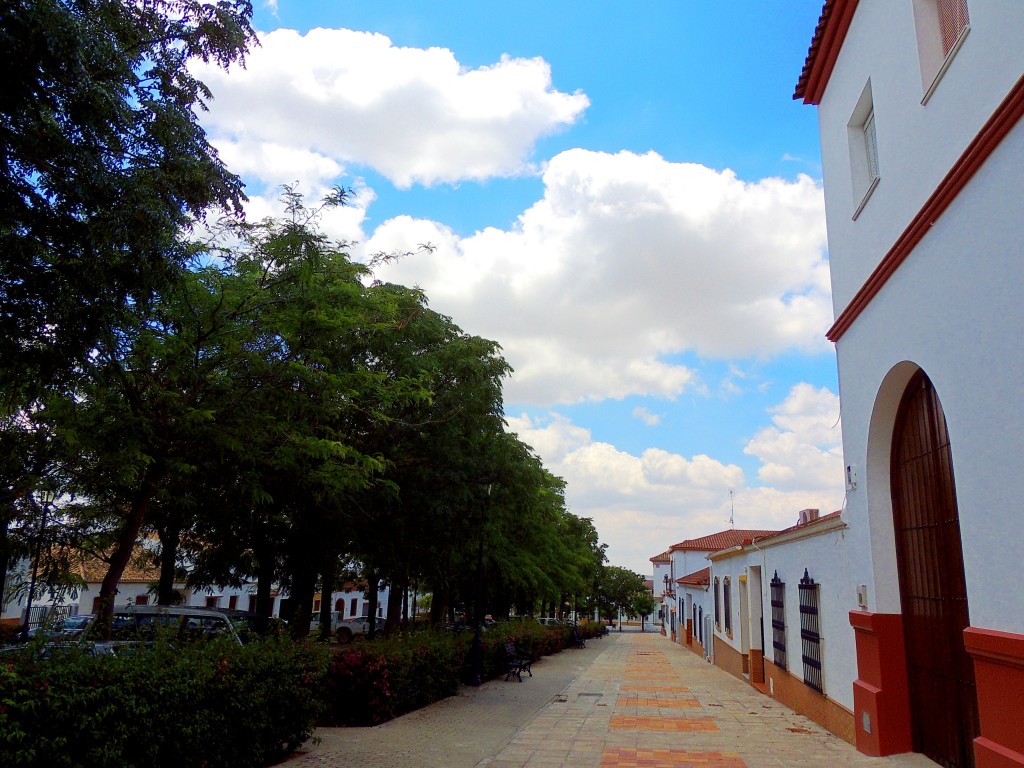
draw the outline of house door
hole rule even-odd
[[[910,691],[914,748],[946,768],[970,768],[974,765],[973,740],[979,733],[976,691],[973,664],[964,647],[963,632],[969,620],[960,530],[949,440],[943,411],[930,380],[920,371],[910,382],[900,404],[894,432],[891,470],[895,538]]]

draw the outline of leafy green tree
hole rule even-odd
[[[657,603],[652,594],[647,590],[645,585],[644,590],[636,594],[633,598],[630,608],[633,614],[640,616],[642,631],[645,630],[645,623],[647,618],[657,607]]]
[[[5,75],[0,107],[0,347],[0,561],[18,544],[8,537],[19,504],[43,476],[56,472],[51,401],[73,398],[95,349],[157,292],[171,284],[190,254],[184,240],[190,223],[214,206],[237,214],[243,197],[241,182],[224,167],[195,117],[211,94],[188,71],[192,60],[212,61],[224,68],[239,60],[255,36],[249,24],[251,5],[243,1],[201,2],[197,0],[11,0],[0,14],[0,69]]]
[[[598,590],[602,615],[610,621],[615,618],[618,611],[623,610],[628,613],[636,597],[646,591],[645,577],[621,567],[608,565],[602,568],[598,578]]]
[[[222,164],[195,116],[212,94],[188,70],[192,60],[212,61],[224,67],[240,59],[255,36],[249,24],[251,4],[240,0],[201,2],[197,0],[11,0],[0,15],[0,71],[4,71],[4,92],[0,102],[0,277],[0,390],[7,399],[26,401],[26,388],[66,377],[128,308],[166,285],[174,265],[182,265],[188,256],[183,237],[190,221],[212,206],[239,212],[243,185]]]

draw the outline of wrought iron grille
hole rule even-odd
[[[714,618],[716,627],[721,628],[720,594],[720,580],[716,577],[714,581]]]
[[[806,567],[804,576],[799,583],[802,653],[804,682],[819,693],[823,693],[822,655],[819,614],[819,587],[809,575]]]
[[[731,597],[731,579],[727,576],[723,581],[723,607],[725,630],[731,637],[732,630]]]
[[[787,669],[786,629],[785,616],[785,583],[780,580],[776,571],[770,583],[771,591],[772,630],[773,634],[774,664],[781,669]]]

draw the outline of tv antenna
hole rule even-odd
[[[729,519],[730,529],[734,529],[734,507],[733,500],[734,494],[733,489],[730,488],[728,492],[729,492],[730,502],[730,517]]]

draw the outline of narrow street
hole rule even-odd
[[[871,759],[829,732],[655,633],[626,632],[587,642],[585,649],[570,649],[534,664],[534,676],[519,683],[501,678],[391,722],[372,728],[319,730],[320,744],[309,746],[286,763],[289,767],[312,766],[376,768],[610,768],[843,768],[935,768],[935,764],[917,754]]]

